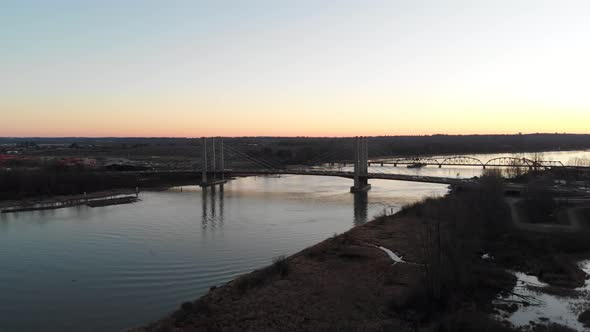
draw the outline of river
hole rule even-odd
[[[241,274],[269,264],[273,257],[292,254],[331,236],[343,232],[380,214],[396,212],[404,205],[426,197],[443,195],[449,190],[444,185],[371,179],[372,189],[367,195],[353,195],[349,193],[351,179],[311,176],[284,176],[280,177],[249,177],[232,180],[221,189],[203,191],[196,187],[183,187],[161,192],[141,192],[139,202],[133,204],[93,208],[84,206],[64,209],[0,215],[0,331],[115,331],[144,324],[162,317],[176,308],[183,302],[197,298],[212,286],[222,284]],[[470,177],[480,175],[483,170],[463,167],[410,169],[393,166],[390,172],[444,176]],[[590,157],[590,151],[546,153],[551,159],[556,155],[565,162],[574,157]]]
[[[96,208],[84,207],[0,215],[0,331],[115,331],[144,324],[162,317],[179,306],[184,301],[195,299],[206,292],[211,286],[225,283],[238,275],[269,264],[273,257],[292,254],[337,233],[341,233],[382,213],[396,211],[403,205],[428,196],[442,196],[448,191],[444,185],[390,181],[372,181],[373,188],[368,195],[350,195],[351,179],[305,176],[285,176],[283,177],[248,177],[231,181],[222,189],[204,191],[196,187],[175,188],[164,192],[142,192],[139,203]]]

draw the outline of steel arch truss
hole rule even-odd
[[[561,161],[535,161],[527,158],[505,157],[499,157],[491,159],[485,163],[484,167],[517,167],[540,168],[544,168],[565,167]]]
[[[453,156],[445,159],[440,163],[439,162],[439,166],[449,165],[450,166],[484,166],[484,163],[480,160],[476,158],[465,156]]]

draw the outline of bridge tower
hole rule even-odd
[[[212,177],[212,181],[215,181],[217,177],[216,158],[216,141],[215,137],[212,137],[211,140],[211,165]]]
[[[208,183],[207,178],[207,168],[208,164],[207,151],[207,138],[205,137],[204,136],[201,140],[201,184],[200,184],[203,188]]]
[[[224,169],[225,167],[224,160],[223,138],[214,139],[216,138],[211,138],[212,143],[211,146],[211,170],[208,170],[209,159],[208,154],[208,138],[204,137],[201,140],[201,181],[200,186],[205,187],[214,186],[218,184],[222,184],[227,182],[224,176]],[[216,155],[217,148],[220,152]],[[219,157],[219,163],[217,161]]]
[[[351,193],[364,192],[370,190],[371,186],[368,182],[368,141],[367,137],[355,137],[354,144],[354,186],[350,188]]]
[[[223,138],[219,138],[219,167],[218,171],[220,176],[220,180],[223,181],[225,181],[224,171],[225,171],[224,155],[224,151]]]

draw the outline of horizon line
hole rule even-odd
[[[586,133],[564,132],[560,133],[556,132],[551,133],[547,132],[534,132],[520,133],[479,133],[457,134],[447,134],[443,133],[415,135],[402,134],[392,135],[367,135],[335,136],[292,135],[287,135],[283,136],[279,135],[261,135],[225,136],[218,135],[214,136],[0,136],[0,139],[77,139],[120,139],[124,138],[147,139],[191,139],[223,137],[228,138],[342,138],[365,137],[417,137],[440,136],[512,136],[551,135],[572,135],[581,136],[586,135],[590,136],[590,133]]]

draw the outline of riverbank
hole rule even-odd
[[[240,277],[220,287],[212,288],[210,292],[195,302],[183,304],[181,309],[161,321],[135,331],[178,331],[201,330],[206,331],[229,330],[259,331],[268,330],[294,331],[309,330],[383,330],[412,331],[417,324],[425,319],[424,313],[402,309],[420,305],[420,295],[414,292],[421,287],[422,263],[424,259],[415,240],[417,220],[412,217],[382,218],[355,228],[341,235],[333,237],[288,258],[275,261],[271,266]],[[408,263],[395,263],[390,256],[378,247],[388,248]]]
[[[94,201],[89,206],[102,206],[133,203],[131,197],[124,198],[120,196],[131,195],[135,196],[141,191],[164,191],[176,186],[194,185],[200,182],[200,176],[163,176],[159,175],[153,176],[140,176],[132,172],[115,175],[135,179],[132,181],[128,181],[128,185],[118,185],[99,190],[92,186],[89,189],[86,193],[64,194],[58,194],[52,195],[46,194],[24,195],[24,196],[15,191],[10,199],[0,199],[0,211],[6,211],[10,212],[25,211],[46,210],[70,207],[80,205],[84,205],[90,201]],[[98,172],[95,174],[102,174]]]
[[[472,331],[476,330],[511,331],[530,330],[537,331],[571,331],[540,316],[534,325],[511,326],[511,315],[520,308],[537,306],[536,295],[519,293],[521,276],[512,271],[524,271],[547,283],[536,292],[563,292],[584,285],[586,274],[574,263],[588,256],[587,238],[578,234],[528,234],[512,227],[510,208],[493,184],[487,183],[480,192],[453,194],[441,199],[430,199],[406,208],[396,215],[382,217],[324,241],[287,258],[277,257],[270,266],[239,277],[223,285],[214,285],[208,293],[196,301],[182,304],[181,308],[164,319],[134,331],[258,331],[262,330],[285,331],[302,330],[439,331]],[[581,298],[579,311],[587,309],[589,303]]]
[[[51,209],[64,207],[68,207],[85,204],[89,201],[100,200],[109,200],[121,198],[117,196],[131,195],[135,195],[138,193],[137,189],[133,189],[116,189],[99,191],[85,194],[86,195],[67,195],[47,196],[18,200],[10,200],[0,201],[0,211],[8,211],[21,209],[24,211],[29,211],[33,210],[37,207],[39,209]]]
[[[156,190],[178,185],[195,184],[200,183],[200,176],[197,172],[167,173],[144,173],[133,171],[110,171],[79,168],[60,168],[45,166],[45,167],[0,169],[0,204],[5,205],[22,202],[26,204],[30,201],[46,201],[51,199],[73,197],[85,194],[90,194],[122,190],[133,190],[137,188],[141,190],[152,189]]]

